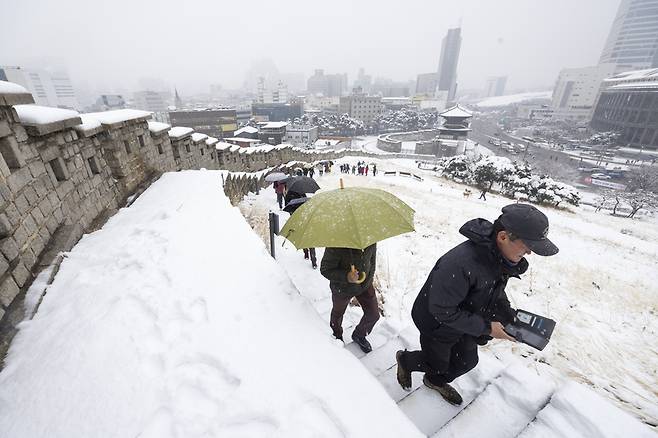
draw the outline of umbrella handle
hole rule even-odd
[[[359,277],[356,283],[356,284],[360,284],[364,282],[366,280],[367,274],[364,272],[360,272]],[[355,272],[356,270],[355,266],[353,265],[351,265],[351,272]]]

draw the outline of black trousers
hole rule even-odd
[[[315,248],[304,248],[303,250],[305,259],[310,258],[313,266],[317,266],[317,264],[316,253]]]
[[[478,359],[476,338],[466,334],[455,332],[450,329],[443,330],[439,329],[430,334],[420,333],[421,351],[407,351],[403,356],[403,366],[410,371],[420,371],[425,372],[430,381],[438,386],[450,382],[474,368],[478,364]]]

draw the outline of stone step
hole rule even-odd
[[[536,372],[520,362],[508,367],[469,404],[467,408],[458,413],[452,420],[434,431],[433,437],[440,438],[460,436],[476,436],[486,430],[487,438],[514,438],[528,426],[549,401],[556,388],[554,382],[541,376]]]

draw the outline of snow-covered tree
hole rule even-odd
[[[412,131],[424,129],[429,129],[435,126],[439,115],[435,112],[425,112],[404,108],[399,110],[387,112],[377,117],[374,122],[375,127],[381,132],[404,131]]]
[[[473,173],[472,178],[481,190],[483,197],[489,191],[490,191],[495,183],[501,183],[509,178],[514,172],[514,167],[511,161],[505,157],[491,155],[483,158],[476,162],[473,167]]]
[[[458,155],[456,156],[443,158],[441,161],[441,166],[443,169],[443,175],[451,179],[459,180],[468,183],[472,181],[472,176],[473,172],[472,168],[472,164],[469,158],[465,155]]]

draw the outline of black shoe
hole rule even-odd
[[[304,257],[305,260],[308,260],[309,258],[309,256],[305,254]]]
[[[312,268],[315,269],[317,269],[317,264],[312,264]]]
[[[344,342],[343,337],[342,335],[338,335],[334,334],[333,337],[334,335],[335,339],[339,340],[343,342]]]
[[[423,383],[428,387],[432,389],[437,391],[445,400],[451,404],[456,405],[462,405],[463,400],[460,394],[449,384],[437,385],[431,382],[426,374],[423,378]]]
[[[364,337],[359,337],[352,335],[352,339],[360,348],[364,353],[368,353],[372,351],[372,347],[368,340]]]
[[[396,352],[397,372],[397,378],[398,382],[402,388],[406,391],[411,391],[412,381],[411,372],[404,368],[402,364],[402,357],[405,351],[400,350]]]

